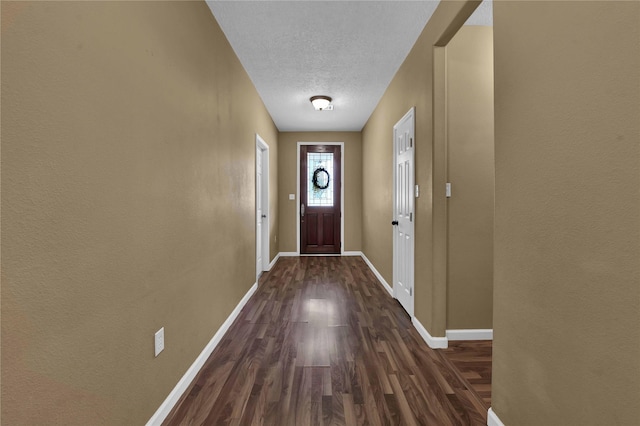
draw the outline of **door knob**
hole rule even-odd
[[[394,220],[390,223],[394,226],[396,226],[400,223],[396,220]]]

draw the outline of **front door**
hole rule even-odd
[[[341,215],[341,147],[337,145],[300,145],[300,181],[300,254],[339,254],[341,250]]]
[[[393,228],[393,286],[394,296],[401,304],[410,316],[413,317],[414,311],[414,295],[413,291],[414,281],[414,185],[414,109],[412,108],[394,127],[393,131],[394,135],[393,145],[394,149],[394,218],[392,222]]]

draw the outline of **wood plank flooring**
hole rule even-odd
[[[451,368],[458,371],[460,380],[468,383],[468,387],[474,390],[477,395],[488,409],[491,405],[491,383],[492,361],[492,341],[449,341],[449,347],[441,351],[453,365]]]
[[[445,353],[428,348],[411,324],[409,317],[397,302],[389,296],[360,257],[301,257],[280,259],[272,270],[261,277],[258,289],[166,420],[165,425],[485,425],[488,405],[470,386],[469,380],[476,378],[456,368],[455,363]]]

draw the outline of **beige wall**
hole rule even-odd
[[[255,281],[255,135],[256,131],[271,145],[272,170],[276,171],[277,131],[259,97],[204,2],[2,2],[2,421],[8,425],[45,424],[110,425],[145,424]],[[154,359],[153,333],[164,325],[167,349]],[[277,210],[274,198],[272,256],[277,250]],[[272,178],[272,194],[277,195],[276,173]]]
[[[433,336],[444,336],[446,324],[446,276],[437,274],[436,264],[446,266],[446,238],[445,155],[437,150],[433,143],[433,57],[434,45],[445,45],[479,3],[474,1],[441,2],[406,59],[400,68],[362,131],[363,147],[363,212],[363,251],[388,283],[392,283],[392,146],[392,128],[412,106],[416,108],[416,184],[420,185],[420,197],[416,199],[415,230],[415,315]]]
[[[278,159],[279,177],[279,247],[281,252],[297,252],[296,229],[298,199],[289,201],[289,194],[296,194],[297,158],[297,142],[344,142],[344,172],[343,176],[344,196],[344,251],[361,251],[362,231],[362,148],[360,132],[280,132],[279,137],[279,155]]]
[[[493,305],[493,230],[494,208],[494,160],[493,27],[473,26],[463,26],[446,46],[447,93],[447,171],[453,190],[447,206],[448,220],[447,311],[447,329],[492,329]]]
[[[506,425],[634,425],[640,418],[640,71],[640,2],[584,1],[580,2],[494,2],[496,129],[496,201],[493,380],[492,407]]]

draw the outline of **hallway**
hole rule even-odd
[[[493,1],[492,87],[479,92],[493,97],[493,170],[483,175],[494,189],[493,200],[465,184],[481,182],[469,175],[469,164],[478,165],[473,123],[458,126],[447,111],[475,120],[481,115],[452,107],[450,95],[477,95],[456,82],[455,70],[470,71],[467,60],[453,51],[460,31],[485,1],[353,2],[267,2],[214,1],[213,9],[244,8],[244,24],[264,23],[259,8],[270,9],[282,25],[256,32],[266,37],[248,45],[258,66],[273,66],[266,82],[284,81],[286,90],[273,90],[274,104],[268,102],[207,1],[53,1],[2,1],[1,134],[1,335],[0,414],[3,424],[93,426],[183,424],[267,423],[480,424],[486,414],[488,425],[638,425],[640,407],[640,1]],[[298,255],[301,211],[297,143],[344,143],[342,251],[351,258],[283,258]],[[394,191],[393,126],[411,109],[415,109],[415,137],[408,142],[415,150],[413,207],[408,219],[414,223],[414,326],[374,277],[394,287],[393,236]],[[434,9],[429,18],[410,15],[421,27],[403,55],[393,41],[399,32],[360,23],[375,18],[405,29],[393,6]],[[474,371],[476,357],[449,341],[460,336],[492,339],[490,368]],[[268,145],[268,196],[257,206],[257,139]],[[493,232],[475,233],[479,211],[461,204],[472,196],[493,207]],[[449,256],[458,247],[456,256],[488,265],[482,281]],[[302,57],[287,53],[283,62],[271,55],[287,49],[282,37],[302,45]],[[315,94],[331,97],[334,110],[316,111],[310,101]],[[352,81],[342,72],[358,61],[368,65]],[[256,283],[258,256],[271,271]],[[374,60],[396,66],[385,80]],[[385,55],[371,33],[395,49]],[[326,32],[329,21],[337,21],[346,31]],[[352,126],[339,124],[344,115],[360,117]],[[300,9],[308,20],[292,20],[291,8]],[[345,90],[320,82],[330,74]],[[265,234],[256,256],[258,221]],[[470,244],[469,235],[481,236],[487,244]],[[367,88],[373,80],[384,83],[378,92]],[[354,12],[355,21],[338,11],[343,6]],[[374,100],[367,110],[358,102],[365,97]],[[279,119],[282,110],[296,126]],[[476,385],[476,399],[464,383]]]
[[[489,405],[465,384],[467,375],[456,371],[444,352],[430,349],[418,334],[400,305],[389,296],[360,257],[282,257],[272,270],[261,277],[258,289],[166,421],[166,425],[201,424],[266,424],[271,425],[390,424],[485,425]],[[461,351],[468,352],[473,345],[468,344]],[[457,353],[453,347],[448,353]]]

